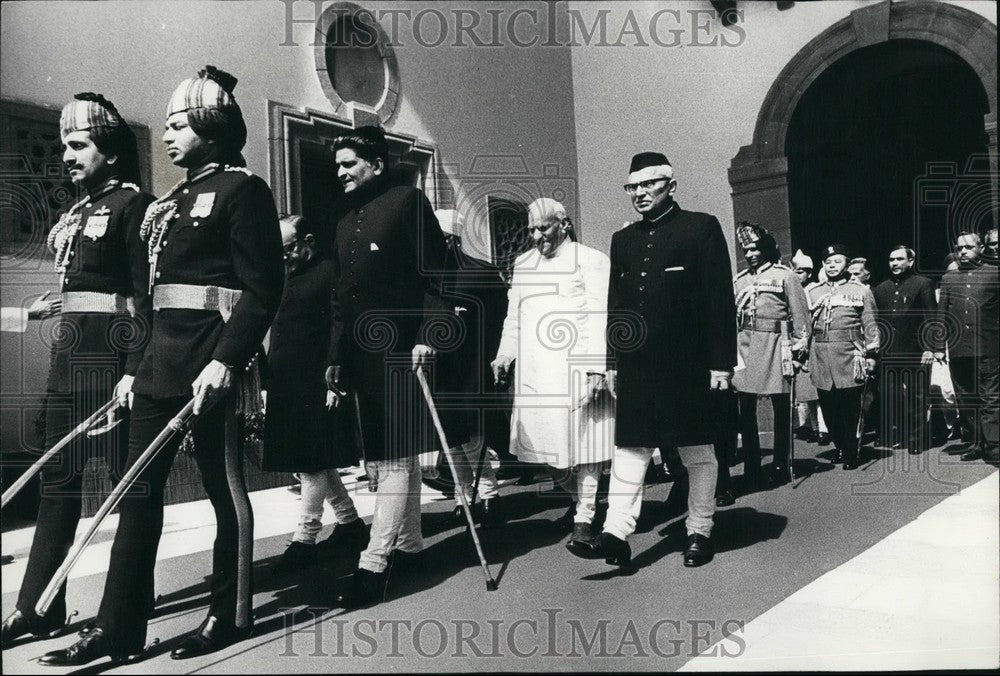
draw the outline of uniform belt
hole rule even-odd
[[[826,331],[820,330],[816,331],[813,338],[814,342],[854,342],[863,341],[863,336],[860,330],[856,329],[835,329]]]
[[[240,298],[242,291],[216,286],[205,286],[181,284],[163,284],[154,286],[153,293],[153,310],[174,309],[204,310],[219,312],[224,321],[228,321],[234,307]]]
[[[61,293],[62,305],[60,310],[64,313],[75,313],[134,314],[134,307],[132,298],[116,293],[108,293],[84,291],[69,291]]]
[[[744,319],[741,324],[740,329],[742,330],[763,332],[776,333],[783,333],[782,324],[784,320],[760,319]]]

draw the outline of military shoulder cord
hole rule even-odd
[[[141,188],[133,183],[123,183],[113,178],[99,195],[88,195],[73,205],[68,211],[63,214],[51,230],[47,238],[47,247],[55,253],[54,268],[63,278],[70,264],[71,253],[75,239],[81,228],[81,217],[79,212],[83,205],[114,189],[124,188],[139,192]]]
[[[148,243],[148,261],[150,266],[149,285],[149,292],[152,293],[155,277],[155,272],[158,256],[162,249],[162,241],[172,221],[177,218],[177,201],[169,199],[189,180],[185,178],[177,183],[162,197],[152,202],[147,208],[140,230],[140,239]]]

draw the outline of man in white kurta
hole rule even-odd
[[[572,540],[591,541],[598,482],[603,464],[612,458],[614,438],[614,402],[604,383],[607,298],[610,263],[606,255],[574,241],[571,223],[562,204],[546,197],[530,204],[528,229],[536,246],[515,260],[507,313],[497,357],[493,364],[495,374],[500,377],[514,364],[515,390],[511,431],[511,450],[522,462],[547,464],[576,502]]]

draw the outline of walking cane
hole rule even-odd
[[[79,541],[75,543],[41,595],[35,607],[35,611],[40,617],[45,615],[71,571],[96,534],[105,518],[117,505],[125,494],[134,484],[144,469],[148,466],[158,453],[176,434],[185,429],[193,414],[195,398],[186,404],[157,436],[136,460],[100,507],[88,528]]]
[[[8,489],[4,491],[0,500],[0,508],[5,507],[10,501],[53,456],[64,448],[78,436],[82,433],[89,431],[93,425],[110,411],[118,407],[118,398],[114,397],[89,417],[78,425],[60,440],[48,451],[36,460],[29,469],[16,480]]]
[[[422,367],[417,367],[416,374],[419,382],[447,461],[454,477],[458,477],[455,462],[452,457],[448,443]],[[464,493],[456,484],[456,492],[460,500],[486,581],[486,587],[488,591],[494,591],[498,588],[497,583],[490,573],[474,524],[470,508]]]

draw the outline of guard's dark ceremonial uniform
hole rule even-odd
[[[111,398],[113,389],[123,375],[134,375],[141,355],[140,337],[149,331],[147,326],[137,326],[129,311],[132,307],[133,284],[129,263],[143,265],[143,248],[138,232],[146,207],[154,197],[114,178],[98,188],[69,213],[80,219],[77,233],[63,233],[69,240],[60,242],[57,251],[67,263],[60,279],[63,302],[48,378],[46,401],[46,448],[52,447],[70,430]],[[128,425],[122,424],[108,434],[90,438],[83,434],[41,470],[42,487],[37,526],[16,608],[28,617],[35,617],[34,605],[72,545],[81,513],[83,469],[89,456],[103,453],[115,481],[123,469],[127,448]],[[65,618],[65,586],[48,611],[52,617]]]
[[[330,334],[330,303],[332,291],[332,262],[317,254],[299,267],[294,268],[286,278],[282,300],[271,328],[266,380],[267,398],[262,469],[273,471],[312,473],[356,464],[352,400],[341,401],[334,412],[328,411],[326,405],[327,386],[324,379]]]
[[[60,119],[60,133],[65,146],[64,163],[78,171],[73,180],[89,192],[58,220],[48,236],[48,246],[54,253],[63,304],[52,348],[45,403],[45,447],[50,449],[73,428],[113,398],[115,387],[124,376],[135,374],[148,326],[138,325],[133,317],[133,270],[144,265],[139,230],[146,208],[153,198],[129,180],[138,180],[137,153],[134,134],[109,101],[96,94],[86,93],[64,107]],[[123,424],[94,438],[81,433],[42,468],[40,502],[35,532],[15,611],[3,624],[3,645],[27,633],[42,634],[60,626],[66,617],[65,584],[59,589],[44,618],[39,618],[34,608],[71,547],[81,515],[83,471],[91,457],[104,457],[114,481],[120,476],[126,458],[128,425]]]
[[[164,208],[159,218],[153,219],[147,242],[154,261],[150,266],[152,295],[147,294],[140,306],[152,325],[152,334],[136,376],[128,461],[133,462],[191,397],[191,384],[213,358],[242,373],[256,355],[280,300],[283,278],[281,242],[276,210],[270,189],[264,181],[240,167],[209,165],[191,175],[149,209]],[[127,653],[142,649],[150,608],[139,600],[151,598],[157,546],[162,529],[164,488],[179,440],[163,448],[124,499],[97,624],[106,631],[115,652]],[[218,403],[193,424],[195,458],[217,519],[210,613],[224,622],[233,623],[236,603],[237,533],[235,510],[226,475],[224,459],[224,402]],[[204,309],[192,309],[199,301]]]
[[[869,288],[845,278],[831,282],[810,284],[806,289],[812,313],[812,340],[810,352],[810,369],[812,380],[818,391],[819,399],[830,434],[847,467],[857,465],[859,440],[856,432],[861,408],[862,386],[865,381],[865,358],[875,358],[879,344],[879,336],[876,324],[874,299]]]
[[[884,281],[873,290],[880,325],[885,332],[880,353],[881,408],[883,420],[880,426],[885,437],[895,428],[898,437],[914,454],[924,450],[928,442],[925,421],[929,391],[930,367],[921,364],[922,353],[940,350],[941,346],[934,327],[929,324],[935,319],[937,306],[933,284],[930,279],[907,270]],[[887,437],[884,442],[893,441]]]
[[[684,211],[677,205],[655,222],[640,220],[615,233],[612,240],[608,328],[608,365],[618,370],[616,444],[620,446],[647,446],[712,444],[716,439],[716,420],[709,387],[711,370],[730,371],[736,363],[736,330],[734,296],[729,276],[718,272],[731,269],[727,245],[718,220],[709,214]]]
[[[1000,285],[997,266],[980,262],[975,264],[963,264],[961,269],[947,272],[942,279],[938,309],[939,324],[947,330],[951,376],[964,420],[973,420],[977,429],[972,430],[982,450],[979,455],[993,461],[998,460],[998,407],[1000,403],[1000,371],[998,367],[998,334],[1000,330],[998,291]]]
[[[342,366],[347,385],[358,397],[364,453],[366,461],[398,459],[413,456],[431,448],[434,442],[429,425],[414,425],[414,420],[426,416],[426,409],[411,369],[411,349],[418,343],[445,350],[455,345],[457,318],[447,308],[441,297],[440,278],[445,256],[445,243],[432,208],[424,194],[413,187],[396,186],[385,189],[379,179],[349,195],[351,207],[336,226],[332,257],[334,272],[333,324],[328,363]]]

